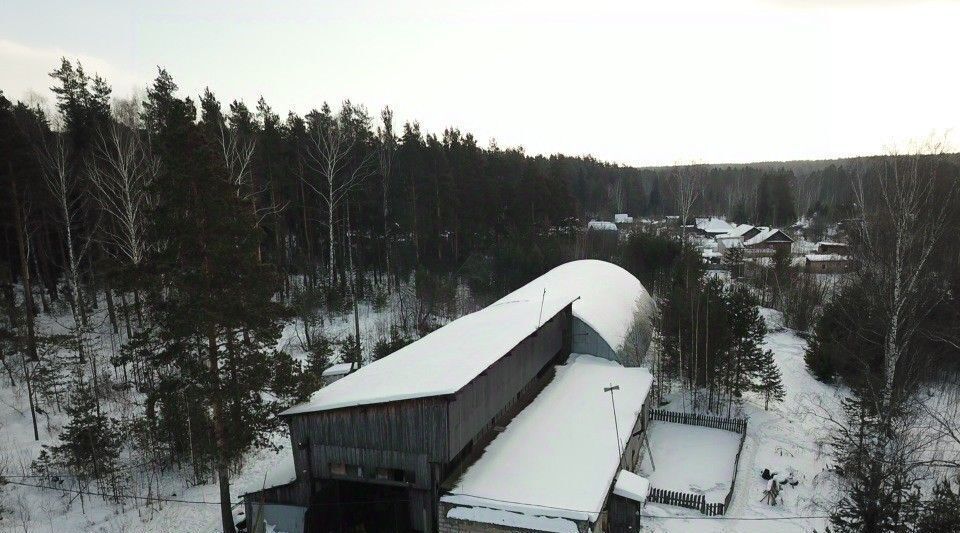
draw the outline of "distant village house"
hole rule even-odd
[[[744,241],[744,246],[750,256],[772,256],[778,252],[790,254],[794,239],[780,229],[772,228],[764,228],[752,237]]]
[[[835,273],[844,273],[849,271],[851,264],[849,256],[837,254],[807,254],[805,257],[805,271],[812,274]]]

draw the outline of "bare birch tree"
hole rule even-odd
[[[373,152],[365,150],[361,133],[366,130],[369,120],[364,109],[352,105],[349,101],[345,101],[338,115],[330,116],[328,108],[308,134],[306,165],[320,178],[316,184],[309,180],[305,181],[309,188],[318,195],[327,213],[328,247],[328,282],[333,285],[335,277],[335,251],[336,247],[335,232],[336,214],[346,198],[355,187],[372,173]]]
[[[77,328],[85,327],[85,319],[80,289],[81,265],[90,247],[91,239],[80,239],[75,229],[81,222],[85,198],[78,189],[78,170],[75,163],[76,158],[68,138],[61,132],[55,129],[47,135],[40,131],[36,137],[35,148],[46,187],[56,207],[63,236],[66,263],[64,267],[68,291]]]
[[[139,133],[141,129],[139,103],[136,99],[116,101],[113,112],[114,119],[99,129],[93,147],[93,157],[88,165],[89,173],[96,192],[96,198],[100,207],[112,224],[104,224],[103,231],[110,246],[106,249],[119,260],[137,269],[143,262],[147,251],[146,230],[147,226],[146,213],[149,203],[148,193],[149,187],[156,174],[158,166],[145,147]]]
[[[389,192],[393,163],[393,159],[397,144],[393,128],[393,112],[389,107],[385,107],[381,113],[382,126],[378,128],[379,146],[379,167],[382,178],[382,198],[384,251],[386,286],[389,293],[391,286],[391,265],[390,261],[391,243],[389,199]]]
[[[248,198],[254,194],[251,168],[256,146],[256,139],[252,136],[244,135],[235,128],[227,125],[222,120],[219,125],[219,142],[220,154],[227,172],[229,181],[236,188],[236,193],[239,198]]]
[[[675,198],[681,226],[681,242],[685,241],[685,228],[693,208],[702,193],[704,176],[706,169],[705,165],[699,164],[692,164],[679,167],[672,174],[672,180],[675,190]]]
[[[794,208],[798,218],[806,217],[818,198],[822,178],[815,177],[812,175],[796,175],[793,179],[793,183],[794,195],[793,193]]]
[[[897,400],[895,390],[899,364],[927,313],[945,294],[938,288],[932,256],[943,236],[946,223],[954,207],[956,184],[938,178],[937,163],[942,155],[941,144],[930,144],[907,155],[894,154],[877,162],[871,168],[861,167],[856,174],[853,186],[858,215],[853,231],[855,256],[861,263],[861,278],[877,296],[877,302],[882,321],[883,391],[881,409],[890,409]]]

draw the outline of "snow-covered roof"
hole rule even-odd
[[[734,227],[724,219],[715,217],[708,218],[696,218],[696,227],[700,230],[712,234],[722,234],[729,233]]]
[[[505,302],[499,302],[481,310],[461,317],[391,354],[357,370],[312,394],[308,401],[286,410],[280,415],[289,415],[409,399],[452,394],[456,392],[538,329],[541,306],[541,296],[524,295]],[[543,300],[542,320],[546,321],[572,302],[573,297],[549,292]]]
[[[624,367],[615,362],[592,356],[574,354],[566,365],[558,366],[556,376],[527,408],[521,411],[486,448],[482,456],[464,473],[450,493],[442,497],[442,501],[457,505],[495,509],[529,515],[595,521],[602,509],[610,487],[621,466],[619,444],[609,433],[611,428],[617,427],[621,442],[627,442],[652,383],[652,376],[646,368]],[[621,387],[615,393],[616,425],[609,392],[603,390],[612,384]]]
[[[744,245],[743,241],[741,237],[727,236],[721,236],[717,238],[717,243],[722,245],[726,248],[742,248]]]
[[[331,366],[323,371],[322,373],[322,377],[342,376],[350,373],[353,368],[353,363],[339,363]]]
[[[642,503],[646,501],[649,491],[650,484],[648,479],[626,470],[621,470],[618,474],[614,488],[613,493],[619,496]]]
[[[756,227],[749,224],[739,224],[734,226],[730,231],[717,237],[718,239],[723,238],[736,238],[741,237],[751,230]]]
[[[707,259],[712,258],[718,258],[723,257],[723,254],[717,251],[713,250],[704,250],[702,253],[702,257]]]
[[[560,533],[579,533],[576,523],[567,519],[532,515],[482,507],[458,507],[451,508],[447,513],[447,517],[457,519],[516,528],[541,532]]]
[[[288,452],[281,457],[279,461],[270,467],[262,479],[255,479],[253,484],[247,484],[245,494],[286,485],[295,481],[297,476],[296,475],[294,459],[292,454]]]
[[[779,233],[791,241],[794,241],[789,235],[776,228],[764,228],[756,235],[743,243],[747,246],[763,243],[778,233]]]
[[[639,280],[623,268],[608,262],[597,260],[579,260],[566,263],[555,268],[498,301],[498,305],[516,299],[540,300],[545,288],[547,297],[553,296],[562,300],[576,300],[573,305],[573,314],[593,329],[616,351],[621,348],[633,323],[638,306],[642,309],[652,308],[652,299]]]
[[[545,322],[573,301],[573,314],[592,328],[615,350],[621,349],[639,304],[651,309],[652,301],[648,292],[637,279],[621,267],[597,259],[570,262],[555,268],[480,311],[462,317],[385,357],[353,372],[314,393],[308,400],[281,413],[287,415],[416,398],[453,394],[537,330],[539,319]]]
[[[618,229],[615,223],[607,221],[590,220],[587,226],[588,230],[603,231],[617,231]]]
[[[625,213],[619,213],[614,215],[614,222],[619,224],[620,223],[626,223],[628,224],[634,221],[633,217]]]
[[[831,246],[844,247],[848,247],[847,243],[836,242],[830,241],[818,241],[820,242],[816,242],[817,246]]]
[[[826,262],[841,261],[845,261],[849,260],[849,257],[844,255],[838,254],[808,254],[805,256],[807,261],[814,262]]]

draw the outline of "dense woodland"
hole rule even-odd
[[[12,102],[0,92],[0,286],[4,311],[0,326],[0,360],[4,385],[27,389],[35,437],[54,413],[67,415],[58,444],[45,447],[31,470],[51,483],[68,474],[122,504],[124,496],[172,471],[195,483],[219,482],[225,531],[232,530],[230,480],[250,450],[266,446],[278,425],[275,413],[319,388],[320,373],[335,358],[363,363],[384,356],[444,322],[493,299],[567,260],[594,256],[626,267],[655,293],[659,308],[654,361],[659,397],[678,387],[694,408],[732,416],[746,394],[758,394],[767,406],[783,399],[783,385],[770,351],[761,347],[765,329],[758,303],[783,309],[791,326],[812,336],[807,362],[818,379],[852,386],[850,417],[837,422],[837,460],[853,472],[849,499],[834,521],[840,531],[879,531],[894,521],[930,519],[920,503],[876,519],[881,499],[884,513],[917,488],[916,468],[895,479],[877,479],[878,463],[862,464],[861,457],[908,452],[890,442],[919,406],[910,400],[937,368],[957,369],[960,274],[952,244],[958,226],[956,161],[949,157],[905,156],[833,162],[656,168],[633,168],[582,157],[525,155],[523,148],[482,146],[471,134],[454,130],[424,133],[416,123],[395,124],[389,107],[377,113],[348,101],[282,117],[266,101],[221,103],[210,89],[199,95],[184,95],[163,68],[141,98],[113,95],[108,82],[66,59],[50,74],[56,102]],[[639,217],[721,215],[737,221],[784,226],[808,217],[812,239],[837,222],[846,225],[858,269],[836,293],[825,294],[782,258],[739,282],[726,285],[708,276],[697,252],[679,238],[635,232],[609,243],[583,230],[587,220],[618,213]],[[374,339],[360,334],[359,306],[393,309],[391,328]],[[283,326],[296,321],[308,359],[302,363],[276,347]],[[324,335],[324,319],[334,314],[354,315],[355,332],[339,340]],[[957,497],[947,475],[939,488],[938,505]],[[849,524],[877,519],[880,529]],[[869,433],[875,440],[844,438]]]

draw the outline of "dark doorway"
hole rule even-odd
[[[320,490],[314,494],[313,500],[308,509],[305,522],[305,533],[405,533],[411,530],[407,490],[403,487],[380,484],[339,480],[324,481]]]

